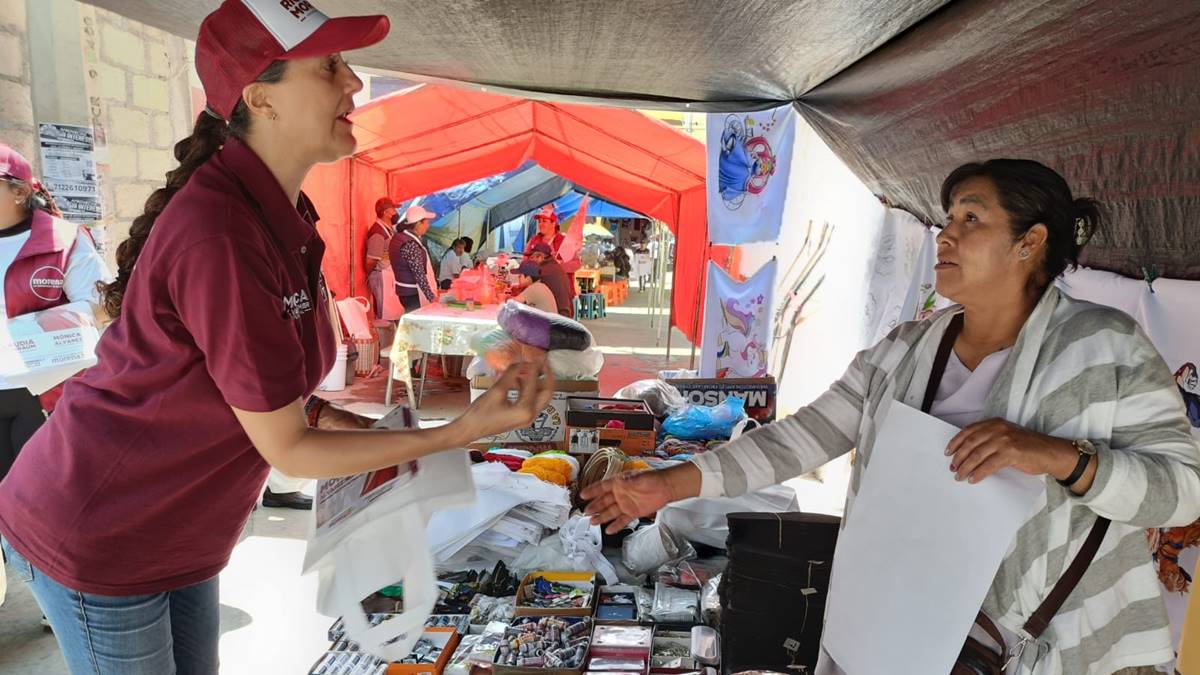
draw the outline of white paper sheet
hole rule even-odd
[[[898,402],[893,403],[883,423],[845,528],[837,540],[823,646],[847,675],[926,675],[950,671],[1014,535],[1038,507],[1042,480],[1008,469],[973,485],[955,481],[943,449],[960,429]]]

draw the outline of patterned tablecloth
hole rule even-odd
[[[496,327],[500,305],[484,305],[472,310],[454,308],[440,304],[433,304],[403,315],[399,322],[390,354],[391,378],[404,382],[411,402],[415,402],[410,363],[413,356],[410,352],[441,355],[471,355],[470,340],[476,334]]]

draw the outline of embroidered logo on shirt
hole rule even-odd
[[[312,310],[313,308],[310,297],[306,290],[303,290],[289,295],[285,295],[282,299],[285,307],[284,318],[298,319],[304,314]]]
[[[63,270],[55,266],[43,266],[34,271],[29,281],[31,292],[37,297],[46,301],[56,301],[62,299],[65,285],[65,274]]]

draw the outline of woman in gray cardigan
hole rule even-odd
[[[922,321],[903,324],[878,344],[858,354],[842,377],[808,407],[689,462],[663,471],[621,475],[585,490],[589,512],[613,532],[637,517],[652,515],[667,503],[690,497],[736,496],[801,475],[857,447],[846,505],[849,514],[883,418],[893,401],[920,407],[938,346],[952,321],[963,322],[930,413],[963,428],[946,449],[956,479],[976,483],[1007,467],[1044,479],[1041,507],[1021,528],[998,572],[981,610],[1013,644],[1023,638],[1022,627],[1060,579],[1099,516],[1112,520],[1093,562],[1041,637],[1042,644],[1009,663],[1006,674],[1110,673],[1121,668],[1170,662],[1174,657],[1168,620],[1146,542],[1145,529],[1189,524],[1200,517],[1200,449],[1192,436],[1171,371],[1135,322],[1119,310],[1071,299],[1051,283],[1070,265],[1099,223],[1098,205],[1090,199],[1074,199],[1064,179],[1051,169],[1032,161],[1001,159],[959,167],[944,182],[941,197],[948,218],[938,238],[937,291],[958,304]],[[825,653],[817,674],[840,672]]]

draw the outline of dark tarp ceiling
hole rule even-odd
[[[1098,198],[1110,208],[1110,228],[1089,245],[1085,263],[1139,277],[1141,267],[1159,264],[1164,277],[1200,279],[1200,43],[1200,2],[1193,0],[917,0],[909,2],[790,0],[608,2],[604,0],[561,0],[551,3],[522,0],[339,0],[323,7],[335,15],[387,12],[394,21],[390,38],[351,57],[352,62],[421,79],[440,79],[512,89],[532,96],[701,111],[760,108],[794,100],[804,116],[870,189],[933,223],[942,219],[937,190],[947,172],[960,162],[1003,156],[1037,158],[1063,173],[1077,193]],[[202,17],[219,3],[215,0],[96,0],[92,3],[193,39]]]

